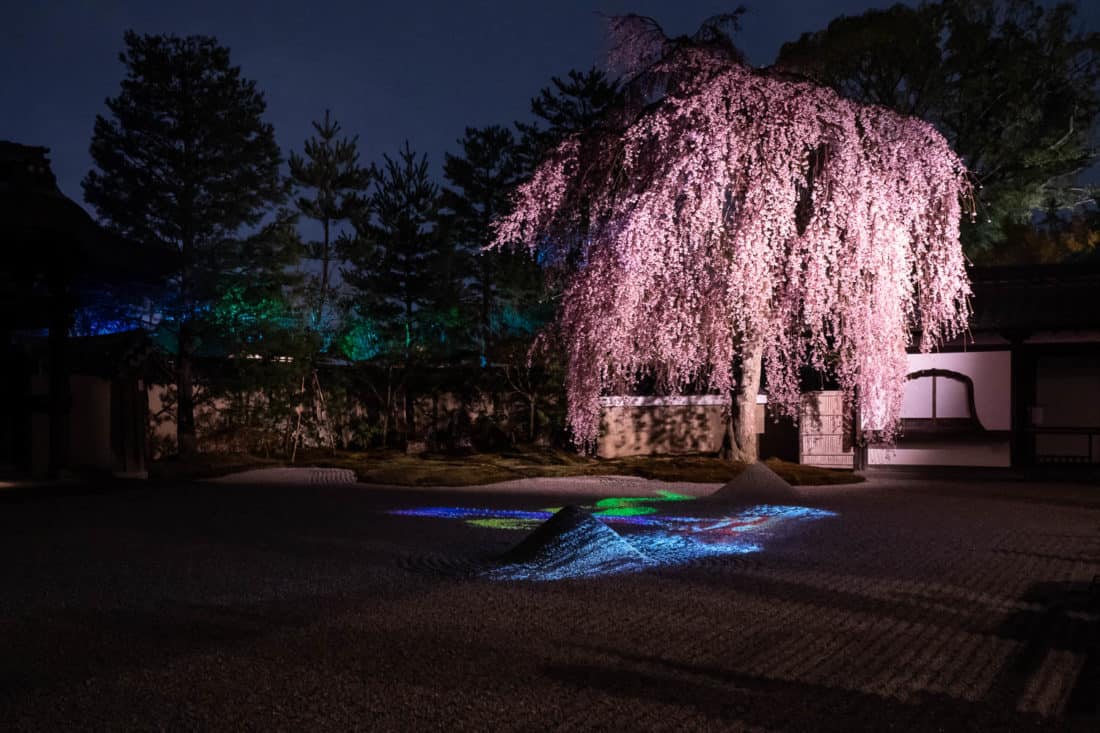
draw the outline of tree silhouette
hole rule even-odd
[[[164,317],[178,328],[178,350],[176,364],[178,449],[182,456],[195,452],[193,364],[202,312],[221,293],[220,276],[236,264],[240,250],[232,244],[242,231],[257,224],[286,195],[279,171],[281,159],[271,126],[262,120],[266,102],[253,81],[242,78],[239,67],[231,65],[229,49],[207,36],[140,35],[131,31],[125,34],[125,51],[119,56],[127,71],[119,95],[106,101],[110,116],[97,115],[90,152],[96,167],[83,180],[85,197],[109,227],[132,240],[177,248],[181,257],[173,288],[161,305]]]
[[[332,326],[324,311],[328,304],[333,270],[334,242],[334,229],[339,223],[362,215],[362,211],[367,204],[367,192],[373,176],[372,168],[364,168],[359,165],[358,138],[338,138],[340,126],[327,109],[323,121],[311,122],[316,134],[304,142],[304,157],[292,152],[288,160],[291,179],[299,194],[295,200],[299,213],[321,224],[322,238],[308,243],[309,257],[320,263],[320,272],[315,284],[316,290],[310,294],[314,328],[328,332]]]
[[[446,154],[443,172],[449,185],[443,189],[442,202],[446,212],[446,233],[458,246],[466,261],[467,286],[477,342],[483,362],[490,360],[496,337],[509,331],[503,317],[506,309],[511,308],[518,314],[542,294],[541,277],[537,266],[526,252],[483,249],[493,240],[492,221],[510,210],[510,194],[521,179],[519,152],[513,133],[500,125],[478,129],[468,128],[459,143],[462,147],[461,155]]]
[[[1076,3],[1062,2],[1046,8],[1033,0],[941,0],[912,7],[900,5],[833,20],[826,29],[804,35],[781,49],[776,65],[830,86],[851,100],[882,105],[932,122],[962,158],[976,179],[979,216],[963,225],[962,238],[972,259],[1000,259],[995,250],[1021,225],[1031,224],[1033,212],[1054,203],[1064,209],[1091,203],[1089,194],[1074,181],[1074,174],[1096,162],[1098,149],[1092,133],[1100,106],[1100,33],[1074,31]]]
[[[381,344],[380,353],[388,362],[396,358],[403,366],[406,383],[406,431],[413,432],[413,399],[409,392],[409,371],[424,349],[432,327],[436,301],[439,296],[440,239],[435,232],[438,209],[438,187],[431,180],[426,156],[417,156],[407,142],[395,159],[385,155],[376,189],[371,197],[369,215],[355,220],[357,236],[348,242],[345,252],[347,266],[340,272],[354,292],[352,300],[359,315],[369,318]]]

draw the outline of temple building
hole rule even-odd
[[[145,471],[146,379],[153,352],[138,334],[105,339],[74,339],[69,336],[77,309],[94,294],[156,282],[169,269],[171,253],[157,253],[108,234],[83,209],[59,190],[44,148],[0,141],[0,238],[4,250],[0,276],[0,470],[28,475],[56,477],[64,470],[96,469],[123,475],[140,475]]]

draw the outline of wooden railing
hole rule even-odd
[[[1100,435],[1100,427],[1095,426],[1083,427],[1076,427],[1032,426],[1029,430],[1032,436],[1036,463],[1086,464],[1090,464],[1100,461],[1100,456],[1094,447],[1096,437]],[[1053,435],[1082,436],[1086,438],[1086,447],[1084,453],[1073,453],[1045,454],[1040,451],[1039,440],[1040,435]]]

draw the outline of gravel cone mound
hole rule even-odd
[[[651,565],[652,561],[611,528],[576,506],[566,506],[537,528],[514,548],[501,558],[501,564],[487,573],[492,579],[552,580],[612,574],[639,570]]]
[[[711,494],[709,498],[730,503],[787,505],[798,503],[801,498],[799,492],[763,462],[757,462],[748,465],[742,472],[717,491]]]

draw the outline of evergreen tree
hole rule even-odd
[[[492,241],[492,222],[510,210],[510,194],[521,179],[519,151],[512,131],[499,125],[479,129],[467,128],[464,137],[458,141],[462,148],[462,155],[445,155],[444,174],[450,186],[444,188],[442,198],[446,211],[447,235],[457,246],[468,276],[468,303],[482,364],[490,361],[495,338],[516,330],[523,320],[532,318],[531,308],[542,297],[541,274],[529,254],[524,251],[483,249]]]
[[[1091,136],[1100,106],[1100,33],[1074,31],[1075,1],[1045,7],[1034,0],[941,0],[912,7],[900,5],[833,20],[826,29],[805,35],[781,48],[776,66],[830,86],[853,100],[885,106],[932,122],[964,160],[977,181],[978,218],[963,223],[963,239],[971,258],[999,258],[991,250],[1053,199],[1057,206],[1071,208],[1089,200],[1073,182],[1074,175],[1096,161],[1098,150]]]
[[[326,109],[324,120],[311,122],[316,134],[304,142],[304,157],[292,152],[289,158],[290,177],[299,194],[295,200],[299,213],[321,225],[321,239],[308,242],[309,257],[319,263],[320,272],[313,280],[309,295],[313,328],[325,332],[331,331],[334,318],[326,309],[330,302],[331,278],[334,268],[335,240],[341,223],[359,215],[366,203],[366,193],[372,179],[372,170],[359,166],[358,136],[337,138],[341,126]]]
[[[623,93],[618,83],[608,78],[606,73],[593,67],[587,71],[570,70],[564,80],[559,77],[552,77],[551,86],[543,88],[531,101],[531,113],[538,119],[531,123],[515,122],[521,138],[518,158],[521,169],[529,174],[545,155],[568,135],[593,128],[606,118],[608,112],[623,103]]]
[[[531,112],[537,119],[532,123],[515,122],[520,138],[517,158],[524,178],[528,177],[553,149],[569,136],[591,137],[599,134],[618,122],[617,115],[625,100],[623,90],[617,82],[609,79],[603,71],[593,68],[585,72],[570,69],[566,80],[552,76],[551,86],[543,88],[531,101]],[[579,254],[586,236],[587,207],[581,202],[577,215],[583,224],[571,234],[572,244],[558,251],[559,257],[540,261],[546,270],[548,284],[555,289],[560,288],[573,270],[577,267]]]
[[[231,357],[220,363],[217,381],[211,385],[213,394],[227,401],[225,409],[217,410],[215,430],[234,441],[238,449],[269,454],[274,448],[289,454],[296,443],[291,441],[301,423],[296,407],[302,403],[302,382],[312,374],[312,359],[319,345],[306,316],[295,305],[295,291],[302,286],[302,277],[297,268],[303,248],[297,229],[297,213],[283,208],[267,223],[251,235],[234,242],[236,265],[221,275],[221,295],[211,303],[206,317],[208,338],[216,343],[216,352]]]
[[[239,67],[231,65],[229,49],[207,36],[140,35],[131,31],[125,34],[125,51],[119,56],[127,71],[119,95],[106,101],[110,116],[97,116],[90,150],[95,167],[83,181],[85,197],[110,228],[131,239],[174,248],[180,253],[173,291],[162,305],[163,315],[179,329],[176,365],[178,446],[181,456],[195,452],[193,365],[200,315],[222,290],[221,277],[241,250],[230,245],[242,231],[254,227],[287,193],[279,173],[281,158],[271,126],[262,120],[266,104],[254,81],[242,78]]]
[[[398,361],[403,368],[406,387],[405,413],[407,434],[413,431],[413,400],[409,393],[409,373],[415,361],[425,353],[430,341],[438,308],[441,254],[440,241],[435,225],[438,212],[438,187],[430,178],[426,156],[417,157],[407,142],[395,159],[386,155],[371,199],[369,215],[355,219],[356,237],[348,242],[344,252],[347,267],[341,271],[345,281],[354,291],[352,299],[356,314],[369,320],[379,346],[379,357],[391,363]]]

